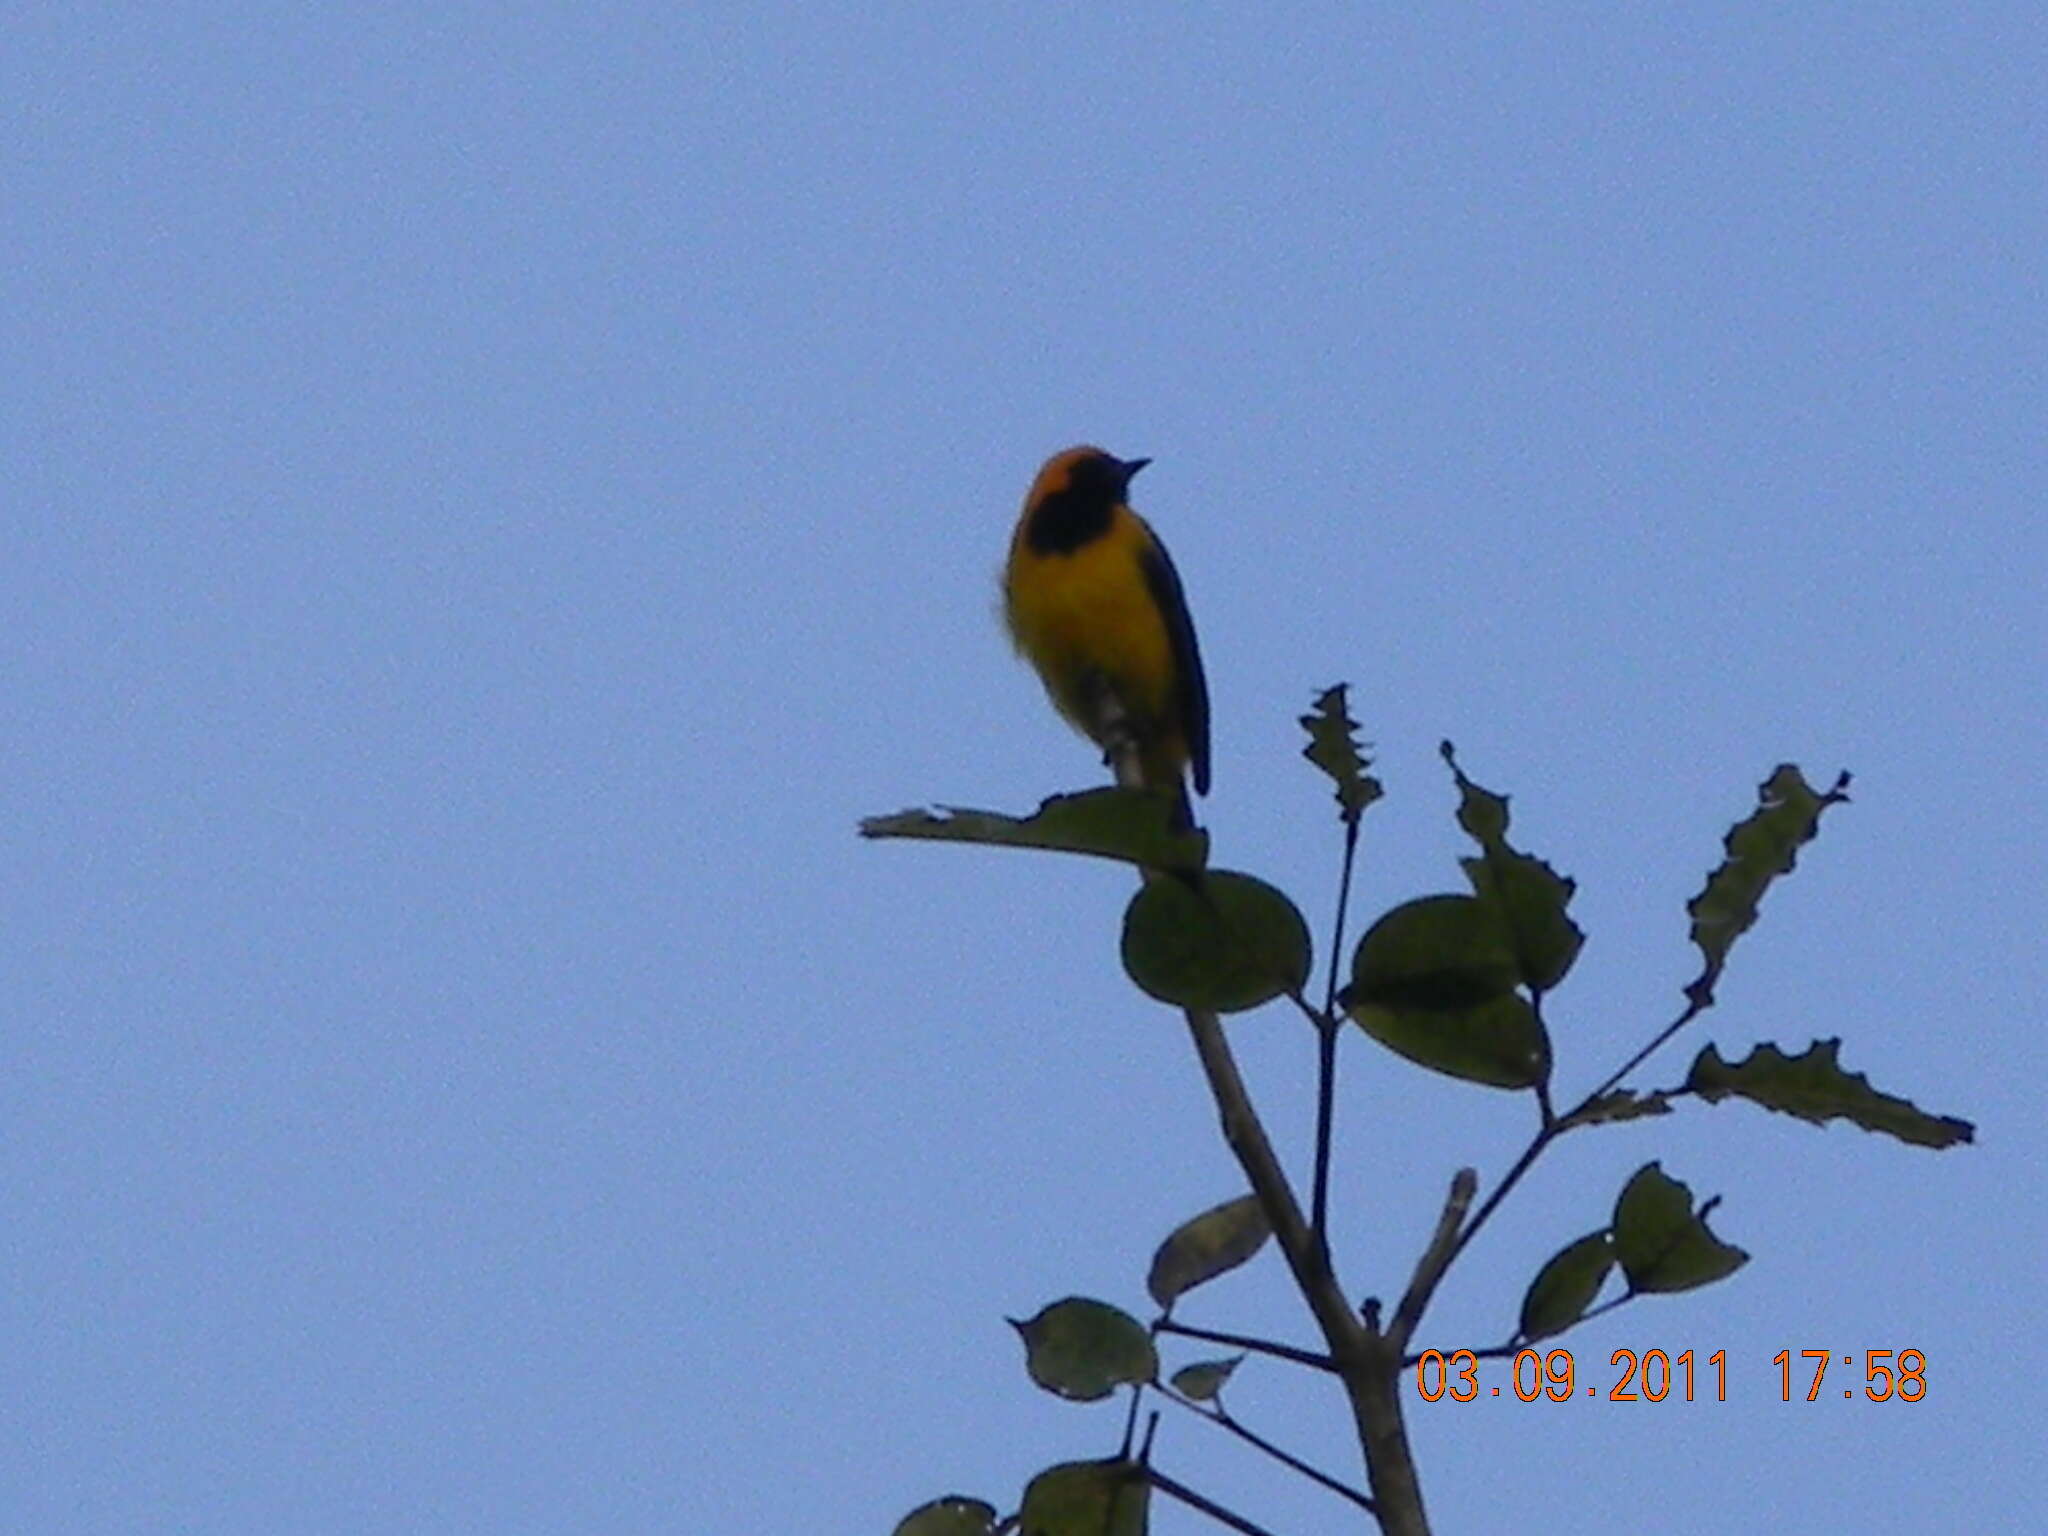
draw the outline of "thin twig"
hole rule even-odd
[[[1318,1024],[1317,1085],[1311,1206],[1311,1227],[1317,1241],[1328,1247],[1328,1200],[1338,1036],[1336,1020],[1325,1016]]]
[[[1553,1125],[1539,1130],[1477,1212],[1457,1237],[1445,1266],[1446,1271],[1528,1170],[1543,1150],[1558,1133]]]
[[[1335,1361],[1328,1355],[1256,1337],[1205,1329],[1178,1323],[1170,1319],[1162,1319],[1153,1325],[1156,1331],[1241,1349],[1267,1355],[1330,1372],[1338,1370]]]
[[[1308,1023],[1317,1028],[1321,1028],[1325,1022],[1325,1015],[1321,1013],[1296,989],[1290,988],[1284,995],[1294,1004]]]
[[[1549,1074],[1552,1064],[1548,1058],[1548,1032],[1543,1017],[1542,1009],[1544,994],[1543,989],[1531,987],[1530,1007],[1538,1038],[1545,1042],[1546,1056],[1544,1071],[1533,1086],[1539,1110],[1540,1124],[1546,1128],[1553,1124],[1556,1118],[1550,1093]]]
[[[1589,1093],[1571,1113],[1576,1114],[1602,1095],[1616,1087],[1620,1081],[1675,1035],[1711,1003],[1711,996],[1689,995],[1688,1006],[1678,1017],[1603,1082]]]
[[[1477,1189],[1477,1173],[1472,1168],[1461,1168],[1454,1176],[1433,1234],[1417,1265],[1410,1283],[1397,1308],[1388,1335],[1395,1349],[1404,1348],[1456,1250],[1460,1229]]]
[[[1143,1476],[1156,1488],[1238,1532],[1243,1536],[1272,1536],[1271,1532],[1240,1516],[1151,1467],[1143,1468]]]
[[[1318,1241],[1327,1245],[1327,1205],[1333,1126],[1338,1024],[1335,1013],[1340,961],[1359,836],[1359,817],[1348,813],[1345,819],[1345,838],[1327,984],[1319,1030],[1317,1094],[1310,1223]]]
[[[1198,1416],[1224,1429],[1284,1465],[1369,1512],[1376,1510],[1373,1501],[1364,1493],[1302,1460],[1244,1426],[1218,1404],[1211,1409],[1176,1393],[1167,1390],[1163,1395]]]
[[[1574,1327],[1611,1312],[1636,1299],[1642,1293],[1632,1290],[1598,1305],[1590,1308],[1573,1322]]]

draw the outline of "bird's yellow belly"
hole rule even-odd
[[[1170,639],[1142,571],[1135,569],[1134,551],[1120,540],[1103,539],[1067,555],[1036,556],[1036,579],[1010,582],[1007,613],[1017,647],[1036,663],[1057,706],[1086,731],[1090,689],[1110,688],[1126,710],[1142,720],[1159,721],[1167,715],[1172,695],[1173,663]]]

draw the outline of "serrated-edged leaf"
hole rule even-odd
[[[1240,1354],[1229,1358],[1194,1363],[1175,1371],[1169,1381],[1172,1388],[1183,1396],[1196,1401],[1211,1401],[1218,1397],[1225,1384],[1245,1357]]]
[[[1617,1199],[1611,1228],[1615,1253],[1634,1292],[1665,1293],[1687,1290],[1725,1278],[1748,1261],[1749,1255],[1739,1248],[1722,1242],[1709,1231],[1705,1218],[1718,1203],[1718,1196],[1695,1211],[1689,1187],[1665,1174],[1654,1160],[1634,1174]]]
[[[1672,1112],[1667,1093],[1661,1091],[1645,1092],[1617,1089],[1598,1096],[1565,1118],[1560,1126],[1560,1130],[1599,1124],[1617,1123],[1646,1117],[1666,1115]]]
[[[1022,819],[994,812],[952,807],[914,810],[863,819],[859,831],[867,838],[907,838],[1033,848],[1092,855],[1160,870],[1198,870],[1207,859],[1207,833],[1175,827],[1172,797],[1144,788],[1103,788],[1048,798],[1033,815]]]
[[[1702,952],[1703,970],[1686,992],[1701,1007],[1713,1001],[1714,990],[1734,941],[1755,922],[1762,897],[1774,879],[1793,870],[1798,849],[1816,835],[1822,814],[1829,806],[1846,801],[1850,776],[1844,771],[1826,794],[1811,789],[1795,765],[1782,764],[1758,787],[1759,807],[1750,817],[1734,825],[1724,838],[1725,860],[1710,873],[1701,892],[1688,903],[1692,940]]]
[[[998,1525],[998,1512],[985,1502],[954,1495],[935,1500],[914,1510],[895,1526],[892,1536],[992,1536]]]
[[[1323,691],[1314,702],[1311,712],[1299,718],[1310,739],[1302,755],[1335,782],[1336,796],[1344,821],[1356,823],[1364,809],[1383,795],[1381,783],[1369,773],[1370,759],[1356,740],[1359,725],[1348,715],[1346,684],[1337,684]]]
[[[1474,897],[1446,894],[1412,899],[1386,912],[1363,935],[1355,952],[1347,1003],[1406,1010],[1460,1012],[1491,1001],[1513,991],[1520,974],[1505,931],[1494,910]]]
[[[1121,1386],[1152,1381],[1157,1377],[1158,1358],[1149,1332],[1130,1315],[1109,1304],[1087,1298],[1070,1297],[1048,1305],[1030,1320],[1010,1319],[1026,1346],[1028,1371],[1033,1381],[1048,1391],[1073,1401],[1097,1401]]]
[[[1866,1130],[1885,1133],[1911,1144],[1939,1149],[1974,1140],[1974,1124],[1964,1119],[1927,1113],[1908,1101],[1874,1090],[1866,1076],[1844,1070],[1838,1063],[1840,1038],[1815,1041],[1805,1053],[1791,1058],[1771,1043],[1760,1044],[1740,1063],[1728,1064],[1710,1043],[1694,1061],[1685,1086],[1711,1102],[1733,1095],[1818,1125],[1839,1117]]]
[[[1248,1195],[1218,1205],[1182,1224],[1160,1244],[1153,1258],[1146,1283],[1151,1296],[1163,1308],[1169,1308],[1180,1295],[1250,1260],[1270,1236],[1270,1227],[1257,1199]]]
[[[1123,966],[1136,984],[1149,995],[1178,1006],[1233,1013],[1255,1007],[1306,984],[1311,961],[1310,937],[1304,917],[1282,892],[1248,874],[1217,870],[1194,880],[1168,878],[1149,881],[1138,891],[1125,911],[1121,947]]]
[[[1518,994],[1509,993],[1468,1009],[1445,1011],[1388,1008],[1347,1001],[1347,1012],[1372,1038],[1419,1065],[1463,1080],[1506,1089],[1525,1089],[1547,1079],[1551,1056],[1545,1031],[1530,1004]]]
[[[1592,1303],[1617,1259],[1609,1232],[1603,1229],[1585,1236],[1566,1246],[1544,1263],[1526,1292],[1520,1312],[1519,1338],[1532,1342],[1559,1333],[1578,1321]]]
[[[1027,1486],[1018,1517],[1019,1536],[1142,1536],[1148,1527],[1150,1484],[1141,1465],[1124,1458],[1103,1461],[1066,1463],[1050,1467],[1033,1478]]]
[[[1549,990],[1564,978],[1583,945],[1585,936],[1565,911],[1576,889],[1574,880],[1558,874],[1546,861],[1512,847],[1505,838],[1510,820],[1508,799],[1474,783],[1456,762],[1453,745],[1447,741],[1439,747],[1461,793],[1457,821],[1481,848],[1481,857],[1460,860],[1478,898],[1496,905],[1509,936],[1521,980],[1536,991]]]

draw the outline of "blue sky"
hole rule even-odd
[[[1044,454],[1080,439],[1157,460],[1137,488],[1187,581],[1216,700],[1216,857],[1290,888],[1325,932],[1337,840],[1293,721],[1317,687],[1348,677],[1390,795],[1369,814],[1362,910],[1458,883],[1442,737],[1478,781],[1514,794],[1518,837],[1578,879],[1588,950],[1550,1009],[1562,1093],[1590,1086],[1669,1016],[1692,969],[1682,906],[1777,761],[1857,784],[1733,958],[1717,1009],[1637,1080],[1675,1081],[1697,1047],[1843,1035],[1850,1068],[1981,1128],[1978,1147],[1936,1155],[1731,1104],[1567,1141],[1531,1178],[1440,1293],[1429,1342],[1495,1343],[1540,1260],[1601,1220],[1626,1174],[1660,1157],[1755,1259],[1716,1290],[1633,1304],[1566,1339],[1598,1374],[1615,1348],[1730,1351],[1727,1404],[1415,1405],[1410,1428],[1439,1530],[1607,1523],[1633,1509],[1671,1530],[2013,1528],[2030,1508],[2042,1411],[2042,687],[2047,25],[2034,6],[1501,7],[1450,17],[1343,6],[350,6],[315,14],[215,3],[16,7],[6,39],[0,451],[4,456],[5,1071],[0,1073],[0,1477],[15,1525],[50,1532],[884,1531],[912,1504],[956,1488],[1006,1503],[1037,1466],[1112,1449],[1121,1417],[1033,1390],[1003,1319],[1074,1291],[1137,1307],[1152,1244],[1181,1218],[1238,1191],[1178,1023],[1121,980],[1114,941],[1129,879],[1107,865],[855,839],[858,816],[933,800],[1020,810],[1100,773],[1000,638],[993,580],[1021,492]],[[1418,1074],[1359,1036],[1347,1044],[1336,1187],[1341,1267],[1359,1292],[1398,1293],[1454,1167],[1496,1178],[1529,1128],[1518,1098]],[[1335,1528],[1342,1511],[1191,1422],[1167,1421],[1160,1464],[1279,1531]],[[1924,1403],[1778,1402],[1774,1353],[1923,1349]],[[1278,1367],[1246,1367],[1231,1392],[1245,1421],[1354,1476],[1335,1395]],[[1232,1037],[1288,1156],[1306,1152],[1311,1040],[1278,1010],[1235,1020]],[[1272,1257],[1183,1304],[1187,1321],[1309,1339]]]

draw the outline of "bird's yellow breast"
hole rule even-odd
[[[1148,528],[1135,514],[1120,506],[1104,533],[1065,553],[1031,550],[1021,531],[1013,544],[1005,578],[1006,616],[1015,645],[1038,669],[1056,706],[1086,731],[1085,704],[1091,677],[1112,688],[1129,712],[1157,722],[1169,714],[1174,685],[1174,662],[1170,636],[1140,559],[1153,542]]]

